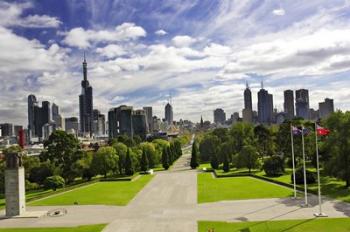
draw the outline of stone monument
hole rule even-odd
[[[26,208],[25,203],[25,174],[23,165],[22,161],[22,157],[21,153],[10,153],[6,155],[5,181],[5,188],[6,210],[6,216],[8,217],[19,216],[25,213]]]

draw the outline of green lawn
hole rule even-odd
[[[18,228],[4,229],[0,229],[0,232],[73,232],[71,231],[78,232],[100,232],[106,226],[103,224],[98,224],[100,225],[96,225],[80,226],[76,227],[58,228]]]
[[[81,205],[99,205],[97,204],[106,205],[127,205],[130,200],[152,179],[153,175],[141,175],[140,178],[134,181],[122,181],[100,182],[83,187],[72,190],[61,194],[53,195],[53,196],[29,203],[29,205],[37,206],[56,205],[72,205],[76,202]]]
[[[214,229],[215,232],[232,232],[236,231],[243,232],[279,232],[283,231],[294,232],[343,232],[350,231],[350,218],[329,218],[317,219],[313,219],[295,220],[271,221],[253,222],[240,222],[236,223],[218,222],[202,221],[198,222],[198,232],[206,232],[210,229]]]
[[[237,177],[217,178],[213,178],[211,173],[199,173],[197,179],[198,177],[198,201],[199,203],[220,201],[225,200],[258,199],[256,198],[282,198],[292,196],[292,190],[284,187],[273,184],[260,180],[250,177]]]

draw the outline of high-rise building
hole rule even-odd
[[[324,101],[319,103],[319,117],[323,119],[328,117],[330,114],[334,112],[334,100],[332,99],[326,98]]]
[[[69,133],[73,134],[77,136],[79,129],[79,125],[78,118],[76,117],[71,117],[69,118],[65,118],[65,130],[68,134]]]
[[[244,92],[244,109],[250,109],[251,111],[253,110],[252,105],[252,96],[251,91],[247,82],[246,87],[246,88]]]
[[[253,121],[253,111],[250,109],[243,109],[242,112],[242,116],[243,122],[252,123]]]
[[[92,132],[93,116],[93,90],[89,83],[87,79],[87,63],[85,58],[85,54],[84,53],[83,70],[83,81],[81,82],[82,90],[81,94],[79,97],[80,120],[80,131],[83,135],[87,135],[88,133],[91,137],[93,130]]]
[[[42,103],[42,107],[41,107],[38,105],[34,106],[34,121],[36,137],[43,138],[43,126],[46,124],[51,122],[51,111],[50,102],[46,101],[43,101]]]
[[[290,119],[289,120],[293,119],[295,115],[294,110],[294,94],[293,90],[285,90],[284,93],[284,111],[286,119]]]
[[[101,136],[105,135],[105,115],[101,114],[99,110],[95,109],[94,111],[93,109],[93,131],[94,135]]]
[[[108,113],[108,121],[109,125],[108,126],[109,132],[109,136],[110,138],[114,138],[118,136],[119,135],[127,135],[131,137],[133,136],[132,116],[133,108],[130,106],[128,106],[123,105],[116,108],[114,108],[110,109]]]
[[[273,121],[273,95],[268,93],[268,91],[263,88],[263,84],[262,83],[262,87],[258,93],[258,122],[261,123],[272,123]]]
[[[14,135],[18,137],[20,135],[20,131],[24,130],[23,129],[23,126],[19,125],[14,125]]]
[[[306,119],[309,119],[310,115],[309,108],[310,110],[309,103],[309,93],[307,89],[300,89],[295,91],[295,95],[296,103],[295,102],[296,108],[296,116],[299,117]]]
[[[54,103],[52,105],[52,120],[53,120],[55,124],[55,128],[58,129],[58,128],[62,130],[65,130],[65,127],[64,122],[65,122],[62,116],[60,115],[59,110],[59,106]]]
[[[314,120],[315,121],[319,119],[319,110],[315,110],[312,108],[310,108],[309,111],[309,118],[310,120]]]
[[[214,123],[219,124],[224,124],[226,120],[226,115],[223,109],[219,108],[218,108],[214,110]]]
[[[36,136],[35,125],[35,117],[34,113],[35,111],[34,109],[37,104],[37,101],[35,96],[33,95],[29,95],[28,98],[28,131],[29,143],[31,139]]]
[[[4,124],[0,124],[1,134],[1,136],[5,137],[10,136],[8,137],[14,136],[14,129],[13,124],[9,123],[2,123]]]
[[[132,114],[132,122],[134,135],[138,135],[139,136],[143,139],[145,139],[148,131],[147,124],[146,114],[145,110],[134,110]]]
[[[167,103],[165,107],[165,120],[168,124],[169,125],[173,124],[173,109],[170,103]]]
[[[144,112],[145,111],[147,123],[148,128],[148,132],[153,132],[153,116],[152,107],[150,106],[146,106],[148,107],[143,107]]]

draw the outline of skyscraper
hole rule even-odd
[[[251,91],[249,87],[248,83],[246,83],[246,88],[244,92],[244,108],[242,112],[243,121],[251,123],[253,120],[253,115],[252,102],[252,98]]]
[[[99,110],[95,109],[94,111],[93,109],[93,131],[94,135],[100,136],[105,135],[105,115],[101,114]]]
[[[263,84],[262,83],[262,87],[258,93],[258,122],[261,123],[272,123],[273,121],[273,95],[268,93],[268,91],[263,88]]]
[[[123,135],[123,134],[127,135],[131,137],[133,136],[133,131],[132,118],[133,108],[130,106],[122,105],[118,107],[110,109],[108,113],[108,124],[109,136],[110,138],[114,138],[118,136],[119,135]]]
[[[93,90],[89,83],[87,79],[87,63],[85,58],[85,54],[84,53],[83,70],[83,81],[81,82],[82,90],[81,94],[79,97],[80,120],[80,131],[81,133],[86,135],[88,133],[92,135],[93,110]]]
[[[319,117],[323,119],[328,117],[330,114],[334,112],[334,103],[333,99],[326,98],[324,102],[320,102],[319,105]]]
[[[65,131],[68,133],[74,133],[72,134],[77,135],[79,129],[79,125],[78,118],[76,117],[71,117],[69,118],[65,118]]]
[[[43,138],[43,126],[51,122],[51,111],[50,102],[46,101],[43,101],[42,103],[42,107],[40,107],[37,103],[34,107],[34,119],[35,135],[36,137]]]
[[[296,116],[299,117],[306,119],[309,119],[310,116],[309,111],[310,107],[309,106],[309,93],[307,89],[299,89],[301,90],[296,90],[295,94],[296,102]]]
[[[214,123],[219,124],[224,124],[226,120],[226,115],[223,109],[219,108],[218,108],[214,110]]]
[[[290,120],[294,118],[295,115],[294,110],[294,95],[293,90],[285,90],[284,93],[284,110],[286,118]]]
[[[35,121],[34,109],[37,104],[37,100],[35,96],[33,95],[29,95],[28,98],[28,131],[29,141],[33,138],[31,137],[35,137],[36,133],[35,128],[35,124],[34,119]]]
[[[173,122],[173,109],[171,105],[169,104],[171,103],[167,103],[165,107],[165,121],[169,124],[167,125],[171,125]]]
[[[64,122],[65,122],[59,112],[59,106],[54,103],[52,105],[52,120],[54,121],[56,130],[58,128],[59,128],[63,130],[65,130],[65,127]]]
[[[134,134],[139,136],[143,139],[145,139],[147,134],[147,123],[146,114],[145,110],[134,110],[132,114],[132,120],[133,130]]]
[[[147,123],[148,129],[149,132],[153,132],[153,116],[152,107],[150,106],[146,107],[143,107],[144,112],[145,111]]]

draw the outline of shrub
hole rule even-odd
[[[25,180],[25,187],[26,191],[32,190],[36,190],[40,188],[40,187],[37,183],[33,183],[28,180]]]
[[[46,178],[44,182],[44,188],[47,189],[51,189],[55,191],[58,189],[56,188],[61,188],[65,186],[65,181],[61,176],[55,175],[56,176],[51,176]]]
[[[296,180],[296,184],[304,184],[304,175],[303,168],[298,168],[295,173]],[[316,182],[315,174],[312,172],[308,170],[306,170],[306,176],[307,184],[311,184]],[[291,175],[291,182],[294,183],[293,178],[293,172]]]
[[[265,172],[267,176],[279,176],[283,174],[284,172],[283,161],[281,158],[281,157],[275,155],[265,160],[263,165],[263,169]]]

